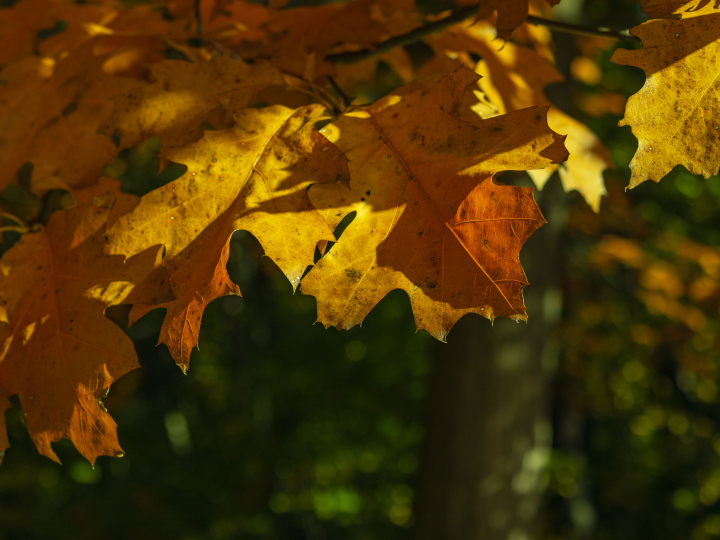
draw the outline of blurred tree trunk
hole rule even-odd
[[[557,362],[555,329],[560,318],[562,298],[561,286],[562,270],[560,247],[565,215],[565,198],[556,175],[542,192],[536,191],[535,195],[548,223],[533,235],[523,248],[521,259],[531,285],[524,290],[529,316],[528,324],[498,318],[493,326],[478,317],[465,317],[448,335],[448,344],[439,344],[432,376],[425,447],[422,458],[416,503],[415,540],[526,540],[534,538],[541,499],[543,468],[549,455],[552,436],[550,417],[550,386]]]

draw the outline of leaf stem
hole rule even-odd
[[[392,37],[378,44],[374,48],[331,54],[325,57],[326,61],[342,64],[351,64],[360,62],[373,56],[387,52],[397,47],[415,43],[427,36],[440,31],[472,16],[477,12],[477,6],[470,6],[450,13],[447,17],[412,30],[404,34]],[[636,43],[641,43],[638,37],[629,34],[628,30],[613,30],[606,28],[596,28],[560,22],[529,15],[526,20],[527,23],[535,25],[543,25],[555,31],[581,35],[586,35]]]

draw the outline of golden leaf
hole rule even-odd
[[[470,25],[465,24],[457,25],[448,29],[435,41],[439,46],[452,51],[466,50],[478,54],[481,58],[474,69],[483,77],[479,82],[479,87],[496,108],[493,115],[537,105],[551,105],[542,91],[545,86],[564,80],[551,62],[531,49],[515,45],[509,42],[501,44],[493,40],[491,27],[487,23]],[[613,166],[609,153],[594,133],[586,126],[555,107],[551,106],[547,118],[550,129],[567,135],[566,144],[570,155],[567,161],[561,165],[551,165],[543,169],[528,172],[540,190],[557,169],[565,191],[577,190],[595,212],[599,211],[601,199],[606,192],[603,171]],[[482,117],[488,116],[488,108],[481,103],[473,109]]]
[[[133,319],[157,307],[168,308],[159,340],[167,345],[178,364],[187,367],[192,349],[197,343],[202,312],[210,301],[223,295],[240,294],[239,288],[231,282],[225,270],[229,249],[229,238],[235,230],[247,230],[257,238],[267,254],[283,271],[295,288],[307,266],[312,265],[315,246],[320,240],[334,240],[332,233],[323,219],[312,207],[307,196],[307,187],[312,183],[348,182],[347,163],[341,153],[315,129],[314,125],[322,116],[322,108],[315,105],[292,110],[281,106],[241,110],[235,114],[236,126],[228,130],[206,132],[203,139],[186,147],[167,150],[164,156],[189,167],[184,176],[146,195],[133,211],[119,218],[109,232],[109,253],[131,255],[161,243],[165,249],[162,267],[169,275],[175,300],[159,304],[147,299],[134,299]]]
[[[617,49],[610,60],[618,64],[635,66],[643,69],[647,77],[644,87],[628,99],[621,125],[629,125],[638,140],[638,148],[630,164],[632,175],[628,188],[632,188],[647,180],[658,182],[676,166],[681,165],[694,174],[700,174],[707,178],[718,173],[720,164],[720,8],[713,7],[718,3],[689,2],[681,10],[683,18],[679,20],[655,19],[631,29],[630,33],[642,39],[643,47],[637,50]]]

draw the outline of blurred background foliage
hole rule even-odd
[[[7,414],[11,445],[0,473],[0,539],[32,538],[333,539],[381,540],[410,538],[414,519],[413,506],[433,360],[442,345],[415,329],[407,297],[395,292],[382,301],[360,327],[343,333],[314,325],[315,299],[291,292],[290,286],[249,234],[234,235],[228,270],[245,295],[214,301],[204,314],[200,343],[185,377],[164,348],[155,346],[163,313],[153,312],[129,328],[143,367],[118,381],[103,402],[118,423],[124,458],[100,458],[93,470],[68,443],[55,445],[62,467],[37,454],[26,432],[18,403]],[[610,149],[617,169],[605,173],[608,192],[597,215],[574,193],[568,194],[569,215],[564,234],[563,321],[559,330],[560,358],[552,394],[553,447],[544,460],[545,503],[540,518],[543,539],[709,540],[720,536],[720,318],[718,314],[720,295],[720,177],[704,181],[679,167],[659,184],[645,183],[627,194],[628,164],[638,144],[628,128],[617,128],[625,99],[644,84],[642,71],[608,62],[614,41],[555,33],[557,62],[568,81],[547,90],[556,104],[590,126]],[[159,140],[153,139],[121,155],[105,172],[124,181],[124,190],[139,195],[182,174],[181,168],[158,163]],[[635,2],[627,0],[564,0],[554,13],[560,21],[626,29],[644,20]],[[62,206],[62,192],[36,200],[19,190],[3,193],[2,204],[46,219],[49,212]],[[371,90],[376,98],[403,82],[390,66],[380,62]],[[407,50],[418,65],[428,58],[426,48],[410,45]],[[112,315],[119,321],[128,315],[119,310]],[[5,233],[6,246],[12,243],[14,233]],[[490,324],[477,317],[472,324]]]

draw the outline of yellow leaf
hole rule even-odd
[[[563,187],[566,191],[577,190],[595,212],[599,212],[601,199],[607,193],[603,177],[603,171],[612,167],[612,161],[609,153],[597,137],[588,127],[556,108],[551,106],[547,117],[550,128],[559,133],[567,135],[566,146],[570,155],[565,163],[557,166]],[[528,172],[540,190],[554,171],[555,166],[550,166],[545,169]]]
[[[631,34],[641,38],[643,47],[637,50],[617,49],[610,59],[617,64],[637,66],[645,72],[647,79],[642,89],[628,99],[624,118],[619,125],[629,125],[638,140],[638,148],[630,164],[632,175],[628,188],[632,188],[647,180],[658,182],[676,166],[681,165],[694,174],[700,174],[707,178],[718,173],[720,165],[720,88],[718,81],[720,70],[720,8],[713,2],[696,11],[684,11],[680,20],[651,20],[630,30]]]
[[[210,301],[223,295],[240,294],[238,287],[230,281],[225,269],[228,255],[230,237],[235,230],[244,229],[255,235],[267,254],[283,271],[295,288],[307,266],[312,264],[316,244],[322,240],[333,240],[334,236],[323,219],[312,207],[307,196],[307,187],[312,183],[347,182],[347,162],[340,152],[315,129],[314,125],[322,116],[322,108],[315,105],[292,110],[281,106],[241,110],[235,114],[236,126],[228,130],[206,132],[203,139],[186,147],[167,150],[164,156],[189,167],[184,176],[146,195],[133,211],[119,218],[109,232],[109,253],[131,255],[161,243],[166,251],[161,267],[169,276],[175,300],[162,303],[140,298],[134,300],[133,320],[155,307],[168,308],[159,340],[167,345],[178,364],[187,367],[192,349],[197,343],[202,312]]]
[[[474,69],[483,76],[479,83],[480,88],[498,110],[494,113],[481,102],[472,108],[482,117],[518,110],[535,105],[550,105],[542,90],[546,85],[564,80],[550,61],[528,48],[517,46],[509,42],[500,44],[492,38],[492,30],[488,24],[476,24],[471,26],[460,24],[447,29],[436,42],[440,46],[452,51],[465,50],[478,54],[481,58]],[[551,105],[547,119],[551,129],[568,136],[566,143],[570,156],[564,165],[550,165],[545,169],[529,172],[538,189],[542,189],[549,178],[558,168],[563,187],[566,191],[577,190],[595,212],[599,211],[601,198],[606,192],[603,175],[604,170],[613,167],[609,153],[594,133],[586,126]]]

